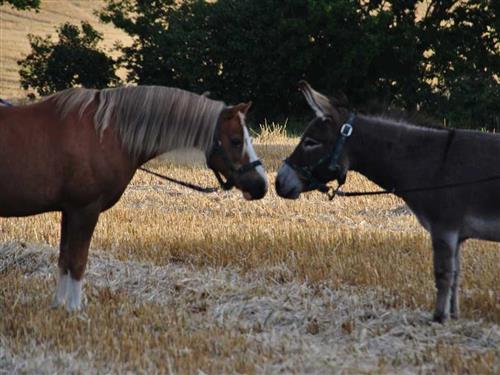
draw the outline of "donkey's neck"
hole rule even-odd
[[[445,160],[453,133],[445,129],[425,128],[401,123],[388,119],[364,116],[358,116],[355,122],[353,135],[348,144],[348,148],[350,168],[362,174],[380,186],[385,189],[407,189],[425,185],[436,177]]]

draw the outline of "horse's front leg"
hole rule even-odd
[[[65,303],[68,311],[80,310],[81,306],[81,299],[82,281],[88,257],[88,251],[94,229],[100,213],[100,205],[95,203],[82,208],[73,208],[63,211],[61,242],[59,264],[60,276],[59,283],[53,305],[60,305]]]
[[[449,315],[450,309],[450,292],[453,285],[454,277],[456,273],[455,255],[458,245],[458,232],[449,230],[433,230],[431,234],[432,238],[434,261],[434,267],[435,283],[437,290],[436,307],[435,305],[434,321],[442,323],[446,321]]]

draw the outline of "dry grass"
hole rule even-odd
[[[104,2],[100,0],[42,0],[40,12],[18,11],[7,5],[0,6],[0,97],[10,99],[26,94],[20,89],[17,61],[23,58],[31,51],[27,37],[29,33],[45,37],[48,33],[56,38],[56,27],[66,22],[80,25],[81,20],[89,22],[99,31],[103,33],[104,40],[101,46],[108,52],[117,40],[125,44],[130,42],[129,36],[109,25],[101,24],[93,13],[96,10],[101,8]]]
[[[84,313],[69,316],[64,312],[47,310],[53,290],[59,228],[59,214],[49,214],[20,219],[2,219],[0,229],[6,245],[0,251],[0,370],[30,372],[43,368],[48,372],[72,371],[81,372],[242,373],[361,373],[465,373],[495,373],[500,371],[499,354],[500,291],[498,284],[500,252],[498,244],[476,241],[467,242],[463,250],[462,306],[464,319],[442,326],[429,323],[434,296],[429,238],[398,198],[386,197],[326,200],[324,196],[313,192],[296,201],[284,201],[271,192],[261,201],[246,203],[236,191],[204,195],[160,181],[139,171],[119,203],[101,217],[94,236],[86,287],[87,301]],[[149,166],[169,175],[205,185],[215,185],[215,179],[202,165],[202,157],[184,152],[165,156]],[[273,131],[255,142],[273,182],[280,160],[290,151],[296,141]],[[351,189],[373,189],[372,183],[353,173],[346,184]]]

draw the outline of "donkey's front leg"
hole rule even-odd
[[[436,306],[434,316],[434,321],[442,323],[448,318],[450,307],[450,290],[453,284],[453,280],[455,273],[455,254],[458,244],[458,232],[449,230],[433,230],[431,235],[432,239],[434,259],[434,267],[435,281],[437,292]]]

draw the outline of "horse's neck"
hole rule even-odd
[[[352,169],[362,174],[380,186],[386,189],[401,189],[414,187],[434,178],[443,161],[443,154],[449,133],[446,131],[401,124],[387,120],[365,117],[360,117],[358,125],[354,127],[353,139],[349,141],[349,157]]]
[[[146,155],[141,155],[139,158],[139,164],[141,165],[145,163],[166,153],[181,150],[187,150],[185,149],[201,151],[205,156],[209,150],[207,148],[206,142],[201,142],[195,141],[194,145],[190,143],[189,144],[175,143],[174,144],[170,143],[164,143],[163,147],[159,147],[156,151],[150,154]]]

